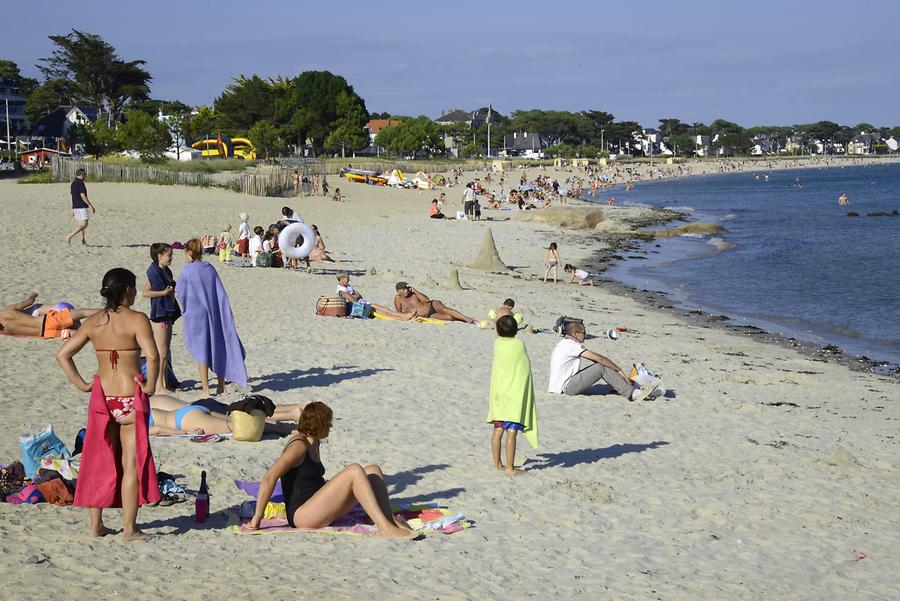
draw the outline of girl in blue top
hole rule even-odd
[[[170,370],[170,348],[173,324],[182,314],[174,292],[176,282],[169,266],[173,255],[172,247],[165,243],[155,243],[150,246],[150,254],[152,262],[147,271],[147,282],[142,292],[143,298],[149,298],[151,303],[150,319],[154,337],[160,358],[159,378],[156,387],[157,391],[172,390],[167,384],[167,375]]]

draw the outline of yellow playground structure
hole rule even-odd
[[[256,160],[257,157],[255,148],[252,143],[248,138],[238,137],[233,138],[226,136],[217,136],[219,137],[200,140],[192,144],[192,148],[201,151],[201,156],[206,159],[221,158],[235,158],[249,160]]]

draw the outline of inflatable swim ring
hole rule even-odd
[[[316,241],[315,234],[311,227],[303,223],[292,223],[283,229],[278,236],[278,244],[283,256],[290,259],[303,259],[307,257],[315,246]],[[302,236],[302,243],[299,247],[295,247],[294,244]]]

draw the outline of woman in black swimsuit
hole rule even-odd
[[[288,442],[279,458],[261,479],[255,514],[248,525],[250,529],[258,529],[276,483],[280,478],[284,495],[288,522],[292,527],[319,528],[327,526],[350,511],[359,502],[378,529],[379,535],[394,538],[411,538],[413,533],[403,519],[392,515],[383,472],[378,465],[369,465],[364,468],[358,464],[351,464],[327,481],[324,478],[325,469],[320,460],[320,440],[329,436],[332,423],[332,410],[322,402],[310,402],[302,411],[296,432]]]

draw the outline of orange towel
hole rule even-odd
[[[44,338],[57,338],[62,337],[63,331],[70,328],[74,325],[74,321],[68,308],[60,311],[51,310],[45,315],[41,335]]]

